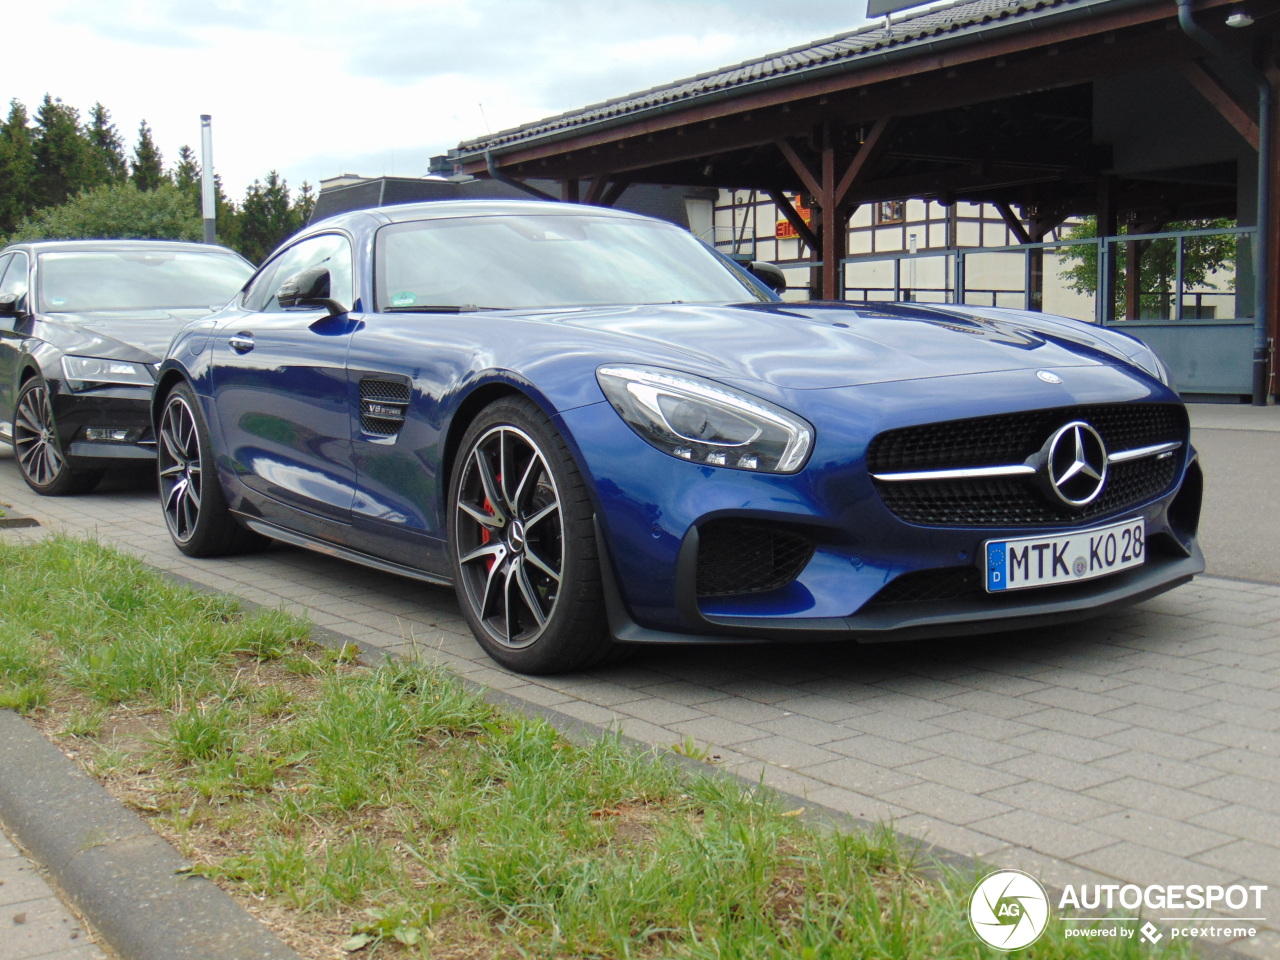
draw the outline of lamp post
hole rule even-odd
[[[211,115],[201,115],[202,169],[202,177],[203,243],[214,244],[216,240],[216,210],[215,187],[212,160]]]

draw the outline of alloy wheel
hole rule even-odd
[[[183,397],[172,395],[165,406],[160,425],[158,452],[158,472],[163,513],[172,536],[179,542],[186,542],[194,535],[201,505],[202,475],[199,434],[194,414]]]
[[[48,388],[44,383],[37,383],[22,391],[15,411],[14,432],[14,450],[23,473],[31,482],[42,487],[52,484],[66,468],[66,461],[58,445]]]
[[[455,546],[465,597],[485,631],[498,643],[515,650],[530,645],[543,634],[560,594],[565,550],[565,523],[555,482],[543,452],[529,434],[511,425],[494,426],[478,438],[466,456],[458,490],[455,521]]]

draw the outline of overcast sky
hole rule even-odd
[[[96,100],[107,106],[131,154],[140,121],[146,119],[168,164],[185,143],[199,151],[201,113],[213,116],[214,167],[235,200],[249,183],[276,168],[293,187],[339,174],[419,176],[427,173],[428,159],[464,140],[859,27],[867,0],[490,0],[31,0],[6,4],[0,98],[21,100],[32,114],[46,92],[87,113]]]

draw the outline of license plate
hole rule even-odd
[[[1040,586],[1075,582],[1112,574],[1142,564],[1145,558],[1145,521],[1139,518],[1103,527],[1064,534],[984,542],[986,592],[996,592]]]

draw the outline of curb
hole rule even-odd
[[[48,870],[62,891],[114,951],[127,960],[299,960],[298,955],[208,879],[183,872],[189,865],[135,813],[127,809],[17,713],[0,710],[0,768],[10,773],[0,778],[0,818],[20,843]]]
[[[12,507],[6,504],[0,507],[0,529],[8,529],[38,527],[40,522],[34,518],[20,514],[14,511]]]

